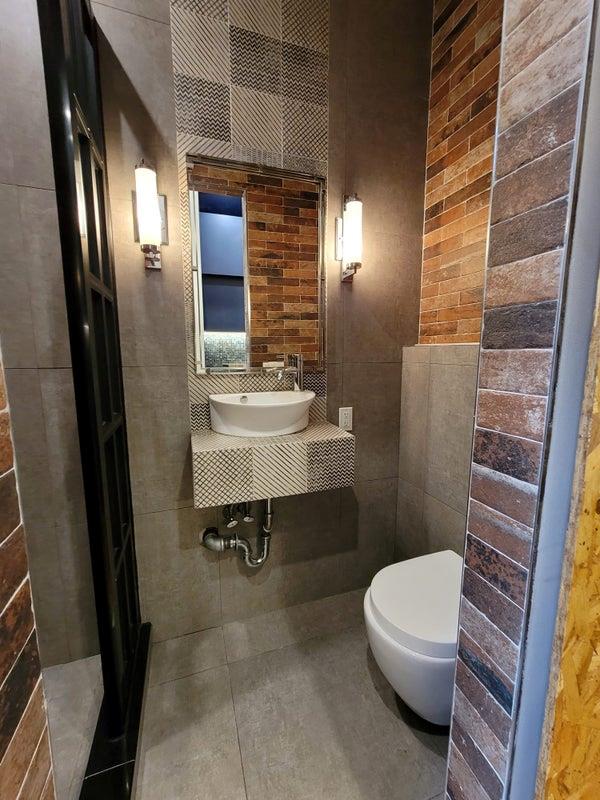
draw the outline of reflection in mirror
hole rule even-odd
[[[258,367],[292,354],[301,354],[309,370],[322,366],[323,316],[321,312],[321,220],[323,185],[321,181],[272,171],[256,171],[246,167],[221,164],[193,163],[188,169],[192,254],[196,370],[245,370]]]

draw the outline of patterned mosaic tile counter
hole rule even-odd
[[[355,440],[353,435],[324,420],[310,422],[306,429],[297,433],[274,437],[256,438],[238,437],[219,434],[209,429],[193,433],[191,437],[195,507],[202,508],[239,502],[301,494],[354,485]]]

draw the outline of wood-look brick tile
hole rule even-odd
[[[48,730],[46,727],[42,735],[22,787],[21,792],[22,797],[34,800],[41,798],[51,767],[50,745],[49,741]]]
[[[19,526],[0,546],[0,612],[6,605],[26,576],[28,568],[23,527]]]
[[[482,613],[463,596],[460,607],[460,622],[461,626],[507,676],[514,681],[516,677],[518,662],[519,650],[516,644],[503,633]]]
[[[500,178],[553,150],[571,141],[575,135],[580,84],[578,83],[557,96],[505,132],[499,137],[497,145],[496,176]]]
[[[468,700],[472,706],[499,741],[505,749],[508,744],[510,732],[510,718],[478,679],[459,658],[457,662],[456,673],[456,686]]]
[[[29,582],[26,581],[0,616],[0,684],[4,681],[12,667],[19,653],[23,648],[33,629],[34,625]]]
[[[507,475],[475,463],[472,465],[471,488],[471,497],[492,508],[529,527],[533,527],[537,505],[537,487],[529,483],[518,480]]]
[[[498,775],[503,779],[506,772],[507,755],[505,747],[462,691],[457,687],[454,706],[454,713],[455,723],[459,724],[461,728],[476,744]]]
[[[532,529],[472,499],[469,506],[467,530],[525,568],[529,568],[531,557],[532,535]]]
[[[517,261],[551,250],[561,247],[564,241],[568,200],[562,198],[540,208],[535,208],[514,218],[492,225],[490,232],[488,266],[492,267]]]
[[[533,484],[537,483],[541,464],[541,443],[488,430],[476,429],[474,436],[473,453],[473,461],[480,465],[525,482]]]
[[[481,427],[513,435],[522,436],[539,441],[543,441],[546,409],[546,398],[535,395],[508,393],[481,389],[478,395],[477,424]]]
[[[451,742],[450,745],[448,759],[448,775],[447,786],[449,795],[452,800],[491,800],[476,778],[457,748],[455,743]]]
[[[506,3],[505,22],[507,32],[510,32],[526,18],[543,0],[512,0]]]
[[[452,727],[452,742],[458,749],[478,781],[484,788],[490,800],[501,800],[503,793],[504,786],[497,774],[475,743],[471,736],[465,731],[460,722],[455,716]]]
[[[537,6],[521,25],[507,36],[504,45],[504,63],[503,80],[507,82],[514,77],[571,30],[587,16],[590,7],[589,0],[571,0],[567,3],[544,3]]]
[[[16,484],[16,478],[14,469],[0,476],[0,543],[16,529],[20,522],[20,512]]]
[[[7,410],[0,412],[0,475],[11,469],[13,465],[13,453],[9,415]]]
[[[465,554],[465,564],[481,577],[522,608],[524,607],[528,572],[517,564],[469,533],[467,537],[467,542]]]
[[[496,351],[482,351],[480,362],[479,387],[484,388],[529,394],[537,394],[546,395],[548,391],[552,364],[552,352],[548,350],[496,350]]]
[[[7,406],[7,397],[6,388],[3,369],[0,369],[0,411],[5,409]]]
[[[484,329],[482,343],[483,349],[513,349],[536,348],[545,349],[553,345],[557,306],[556,300],[538,303],[514,306],[502,307],[484,311]]]
[[[568,193],[573,156],[573,145],[568,143],[499,180],[495,183],[491,212],[491,223],[495,224],[562,197]]]
[[[0,761],[4,755],[28,702],[32,692],[39,678],[41,671],[35,633],[31,633],[27,643],[19,655],[17,659],[0,690]]]
[[[523,621],[523,611],[503,594],[486,581],[474,571],[467,567],[464,571],[463,580],[463,594],[471,604],[483,614],[516,645],[519,647]]]
[[[34,754],[46,723],[43,695],[42,682],[40,679],[20,720],[13,738],[6,750],[4,757],[0,762],[0,798],[16,798]]]
[[[460,658],[492,695],[503,709],[509,714],[512,710],[514,695],[514,684],[462,628],[459,633],[459,640],[458,653]]]
[[[501,89],[498,106],[499,128],[501,132],[518,122],[562,91],[568,88],[582,77],[584,66],[587,61],[586,46],[589,22],[585,20],[524,69]]]
[[[488,271],[486,285],[486,307],[490,308],[502,306],[527,304],[557,299],[559,295],[560,283],[560,276],[563,253],[563,248],[541,254],[513,263],[496,267]]]

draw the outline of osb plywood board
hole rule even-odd
[[[575,501],[579,500],[579,511],[576,523],[571,580],[568,592],[563,599],[564,627],[557,679],[553,725],[548,743],[548,764],[543,796],[547,800],[595,800],[600,797],[600,372],[598,368],[598,324],[597,320],[588,378],[594,402],[587,404],[588,419],[582,421],[582,428],[587,434],[583,442],[583,484],[575,487]]]

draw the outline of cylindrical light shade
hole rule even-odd
[[[160,215],[156,172],[143,163],[135,167],[136,195],[136,205],[139,240],[141,245],[149,245],[160,246],[162,241],[161,228],[161,219]]]
[[[343,263],[344,267],[351,267],[358,268],[362,263],[362,249],[363,245],[362,226],[362,202],[355,194],[346,198],[344,206],[343,217]]]

